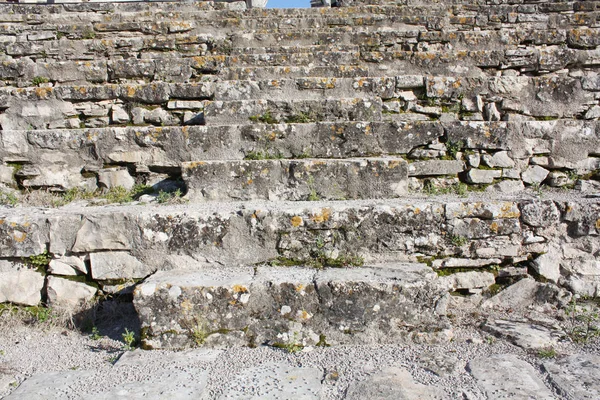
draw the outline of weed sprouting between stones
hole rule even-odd
[[[574,342],[581,343],[585,343],[596,337],[600,336],[600,315],[597,304],[591,302],[586,305],[578,304],[577,300],[574,297],[565,311],[569,319],[570,326],[567,332],[569,336]]]
[[[122,338],[125,344],[124,347],[125,350],[134,350],[135,348],[136,339],[135,336],[135,332],[131,331],[127,328],[125,328],[125,332],[123,333],[122,334]]]

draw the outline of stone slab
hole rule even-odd
[[[502,399],[521,400],[546,400],[557,399],[545,385],[533,367],[526,362],[511,354],[499,354],[493,356],[480,358],[470,361],[467,365],[467,369],[476,380],[478,384],[487,395],[488,400],[498,400]]]
[[[600,356],[592,354],[575,354],[564,358],[543,363],[543,367],[548,373],[552,383],[562,395],[571,400],[591,400],[600,398]]]
[[[505,338],[518,346],[528,350],[534,350],[552,347],[557,345],[559,339],[564,336],[564,332],[556,329],[551,329],[543,326],[525,322],[502,320],[493,320],[485,323],[482,327],[482,329],[495,335]]]
[[[301,399],[306,400],[321,399],[321,383],[324,377],[324,373],[320,368],[297,367],[284,363],[270,362],[260,366],[242,370],[230,385],[224,388],[223,393],[218,399],[223,400],[227,399],[254,400]]]
[[[416,332],[421,324],[443,325],[436,313],[436,304],[445,294],[436,283],[436,276],[430,268],[422,264],[387,264],[377,267],[329,268],[319,270],[309,267],[258,267],[256,272],[251,268],[205,268],[198,271],[162,271],[148,278],[134,291],[134,301],[145,335],[141,343],[147,348],[184,348],[204,344],[218,347],[226,343],[230,345],[267,344],[298,344],[304,346],[315,345],[325,337],[331,343],[365,343],[395,342],[407,334],[401,327],[408,323]]]
[[[183,177],[188,189],[187,198],[194,202],[212,200],[300,200],[382,198],[398,197],[407,193],[407,164],[405,160],[398,158],[380,159],[328,160],[266,160],[244,161],[202,161],[183,163]]]
[[[352,400],[375,399],[382,400],[438,400],[445,399],[443,390],[433,385],[425,385],[415,382],[410,373],[406,368],[396,367],[388,367],[382,371],[377,372],[370,377],[362,381],[351,383],[347,390],[345,400]]]

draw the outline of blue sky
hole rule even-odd
[[[310,0],[268,0],[267,7],[270,8],[291,8],[306,7],[310,7]]]

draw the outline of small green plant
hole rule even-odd
[[[91,29],[86,29],[82,34],[82,38],[85,39],[93,39],[96,37],[96,33]]]
[[[135,348],[135,344],[136,340],[135,337],[135,332],[131,331],[130,332],[128,328],[125,328],[125,332],[123,333],[122,334],[122,338],[125,344],[124,348],[127,350],[132,350]]]
[[[308,113],[300,112],[299,114],[295,114],[287,117],[285,120],[286,123],[309,123],[313,121],[313,118]]]
[[[558,355],[553,347],[546,347],[548,348],[539,349],[537,353],[538,357],[541,358],[546,359],[550,359],[554,358]]]
[[[275,343],[273,346],[287,351],[289,353],[297,353],[303,350],[305,346],[301,344],[298,339],[298,333],[294,331],[293,340],[289,341],[286,343]]]
[[[272,116],[270,110],[265,111],[262,115],[256,115],[249,117],[250,121],[255,122],[260,122],[268,124],[276,124],[279,122],[276,118]]]
[[[34,76],[36,77],[32,78],[32,84],[36,86],[37,86],[44,83],[48,83],[49,81],[50,80],[46,77],[38,76]]]
[[[43,268],[47,266],[52,258],[48,251],[47,250],[40,254],[34,255],[33,255],[25,259],[24,258],[25,263],[35,268]]]
[[[177,189],[177,190],[173,192],[159,191],[158,195],[156,199],[159,204],[163,204],[173,202],[177,200],[181,197],[182,193],[180,189]]]
[[[98,340],[102,338],[102,336],[99,332],[98,328],[95,325],[92,329],[92,331],[90,337],[93,340]]]
[[[18,197],[14,194],[10,192],[4,192],[0,190],[0,205],[13,207],[17,205],[19,200]]]
[[[102,197],[110,203],[125,203],[133,201],[133,196],[132,192],[121,186],[116,186],[118,187],[113,187],[108,190]]]
[[[542,185],[540,183],[536,182],[536,183],[531,184],[531,188],[535,194],[536,196],[540,197],[544,196],[543,195]]]
[[[464,148],[465,144],[465,142],[461,140],[457,141],[453,141],[449,140],[446,143],[446,145],[447,151],[450,156],[452,159],[456,159],[457,154]]]
[[[451,238],[451,243],[456,246],[459,247],[461,247],[468,243],[469,240],[466,238],[462,236],[456,235],[452,235]]]
[[[25,311],[29,313],[35,322],[44,323],[49,321],[52,317],[52,310],[49,308],[37,306],[32,306],[30,307],[25,307]]]
[[[578,304],[576,299],[573,298],[566,310],[566,313],[569,318],[570,326],[568,334],[573,341],[580,343],[585,343],[594,338],[600,335],[600,316],[597,305],[591,303],[586,305],[586,306]]]
[[[260,151],[251,151],[247,153],[244,159],[247,160],[262,160],[277,159],[281,159],[283,158],[283,154],[282,154],[278,151],[277,153],[273,153],[268,150]]]
[[[308,201],[319,201],[320,197],[316,191],[314,178],[313,176],[309,176],[307,180],[307,185],[309,189]]]

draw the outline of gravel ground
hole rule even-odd
[[[469,360],[494,354],[513,354],[533,365],[539,376],[555,394],[558,399],[565,399],[554,389],[541,365],[545,360],[534,352],[528,352],[501,339],[495,338],[477,328],[479,321],[466,315],[455,320],[454,338],[450,343],[436,345],[422,344],[407,344],[368,346],[345,346],[306,349],[298,353],[289,353],[283,350],[266,347],[251,348],[207,349],[180,352],[162,351],[124,350],[124,342],[115,339],[127,324],[127,312],[121,318],[103,327],[101,332],[110,334],[95,340],[91,335],[47,324],[27,325],[15,319],[3,320],[0,326],[0,397],[8,395],[27,378],[37,374],[55,371],[72,372],[76,379],[64,387],[57,398],[72,399],[90,398],[90,394],[126,387],[134,382],[148,384],[161,377],[183,376],[188,382],[205,382],[202,398],[215,399],[223,397],[240,399],[241,394],[261,397],[266,375],[270,374],[269,366],[287,365],[301,372],[318,370],[320,395],[322,399],[343,399],[350,385],[378,375],[381,371],[393,366],[406,368],[417,383],[434,386],[443,390],[446,399],[486,399],[485,394],[465,368]],[[581,347],[565,339],[556,347],[557,359],[571,354],[586,353],[600,355],[598,340]],[[92,372],[84,376],[85,371]]]

